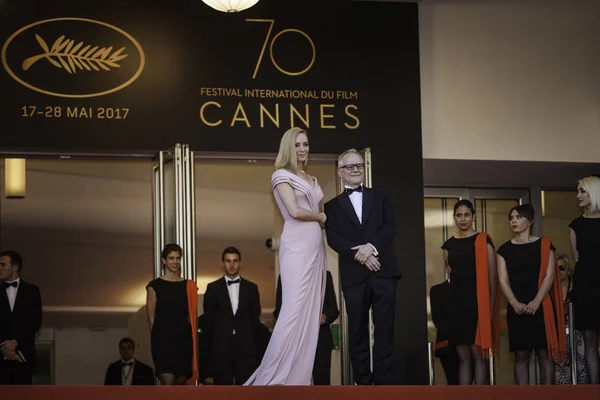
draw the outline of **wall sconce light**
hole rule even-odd
[[[13,199],[25,198],[26,192],[26,159],[7,158],[5,161],[5,198],[15,198]]]
[[[541,190],[541,209],[542,217],[543,219],[546,215],[546,207],[545,194],[544,190]]]
[[[247,9],[255,5],[260,0],[201,0],[206,4],[216,10],[227,13],[239,12]]]

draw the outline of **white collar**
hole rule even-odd
[[[9,283],[11,283],[15,282],[20,283],[20,277],[15,280],[11,281],[6,280],[8,281],[5,282]]]
[[[228,281],[232,281],[240,278],[239,273],[235,278],[231,278],[226,275],[224,275],[225,280]]]

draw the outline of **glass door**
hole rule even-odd
[[[154,273],[155,279],[161,275],[161,252],[166,243],[177,243],[183,248],[182,265],[183,278],[196,281],[195,244],[195,215],[194,156],[188,145],[177,144],[172,147],[157,154],[153,160],[153,223],[154,245]]]

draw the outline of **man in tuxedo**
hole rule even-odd
[[[243,385],[254,372],[260,361],[260,351],[259,347],[260,339],[257,335],[260,329],[260,319],[261,311],[259,291],[257,285],[245,279],[240,277],[241,255],[238,249],[234,247],[227,247],[222,254],[222,263],[224,271],[224,277],[208,284],[204,297],[204,339],[206,366],[204,370],[207,377],[204,384],[230,385]]]
[[[121,359],[110,364],[105,375],[105,385],[121,385],[125,386],[134,385],[155,385],[153,369],[147,365],[134,358],[135,349],[135,345],[133,340],[129,338],[122,338],[119,343],[119,351]]]
[[[3,284],[0,288],[0,347],[2,356],[0,360],[0,384],[7,384],[28,385],[32,384],[32,378],[36,356],[35,341],[35,335],[41,327],[42,319],[42,306],[41,295],[38,287],[24,281],[20,276],[23,265],[22,257],[15,251],[3,251],[0,255],[0,280]]]
[[[331,365],[331,353],[334,347],[333,339],[330,325],[338,318],[339,314],[336,297],[333,284],[333,279],[331,273],[327,270],[326,288],[320,323],[321,322],[315,358],[312,375],[314,385],[330,385]],[[282,301],[282,292],[281,277],[278,278],[276,297],[276,306],[273,315],[277,319],[281,309]]]
[[[351,149],[344,152],[338,159],[338,173],[345,186],[345,192],[324,204],[324,210],[326,217],[326,233],[329,246],[338,253],[341,281],[348,316],[349,344],[354,380],[358,385],[368,385],[372,384],[385,385],[390,383],[393,348],[396,289],[397,280],[402,276],[393,247],[393,240],[397,231],[393,206],[386,194],[380,190],[364,187],[364,162],[361,155],[355,150]],[[372,309],[374,326],[373,372],[370,367],[369,326],[369,309]]]
[[[458,354],[454,346],[445,345],[442,343],[448,340],[448,314],[450,311],[449,297],[450,283],[448,278],[442,283],[432,286],[430,290],[430,304],[432,320],[437,330],[436,339],[436,345],[443,346],[435,350],[435,356],[439,358],[446,376],[448,385],[459,385],[459,361]],[[449,278],[449,268],[447,265],[446,270],[446,274]]]

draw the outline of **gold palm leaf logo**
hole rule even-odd
[[[66,70],[70,74],[75,73],[79,70],[96,71],[104,70],[109,71],[113,68],[120,68],[119,62],[129,55],[123,54],[125,46],[113,52],[113,47],[104,47],[85,45],[82,41],[75,45],[75,40],[65,39],[64,35],[58,38],[53,44],[50,49],[42,37],[36,34],[35,36],[44,53],[30,57],[23,61],[22,66],[23,70],[27,70],[35,63],[40,60],[45,58],[53,65],[58,68]]]

